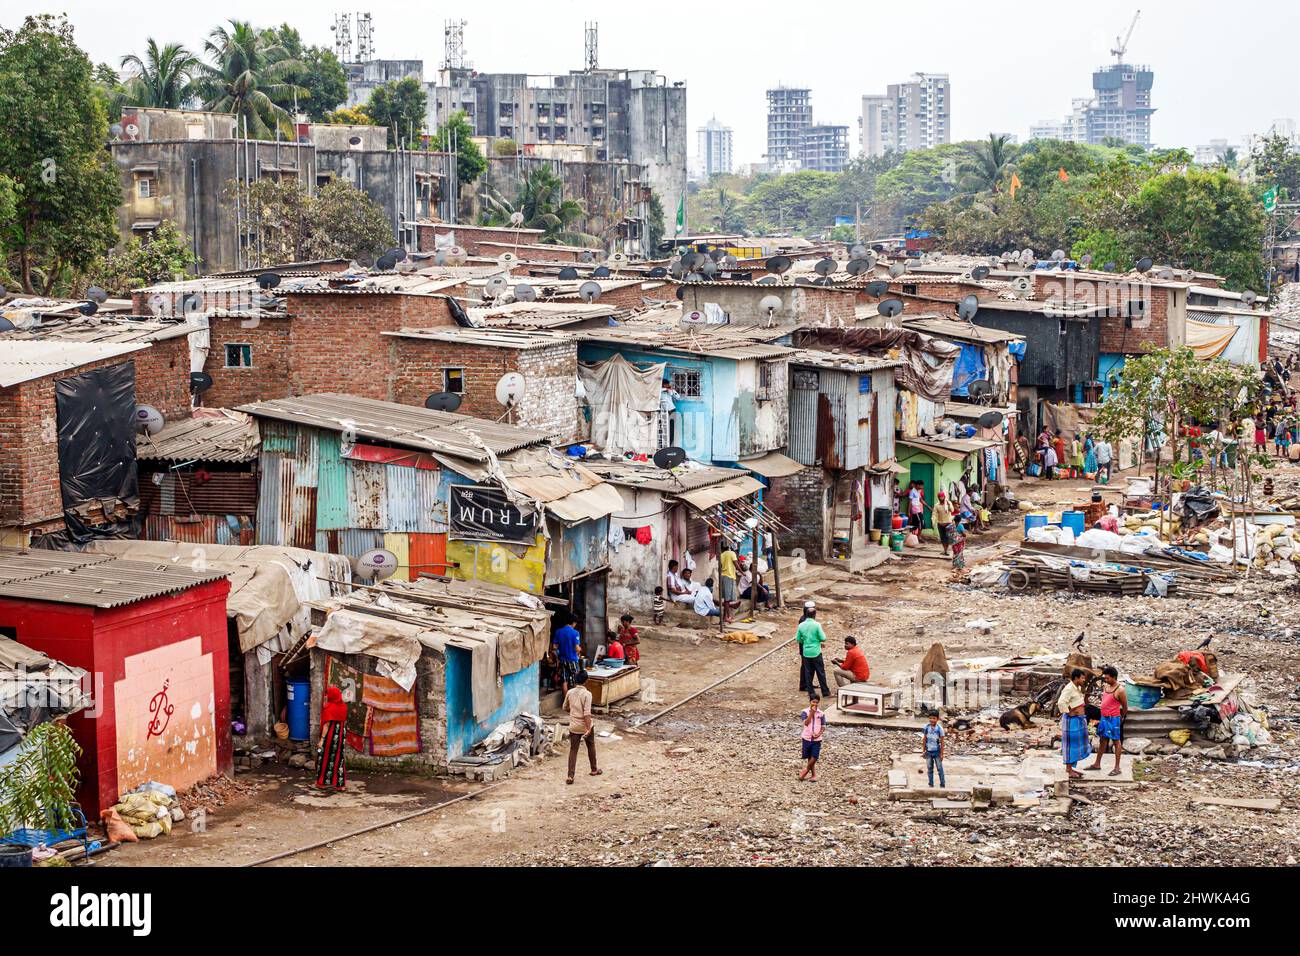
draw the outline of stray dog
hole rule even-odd
[[[1003,730],[1009,730],[1014,725],[1024,730],[1033,725],[1032,717],[1042,709],[1037,701],[1030,701],[1008,710],[1000,716],[999,723]]]

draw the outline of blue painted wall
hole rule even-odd
[[[471,680],[471,655],[469,651],[449,646],[446,651],[447,755],[449,759],[464,755],[477,743],[487,737],[498,725],[524,713],[539,714],[539,665],[535,663],[515,673],[503,678],[503,703],[484,723],[476,722],[473,714]]]
[[[699,370],[701,382],[701,397],[697,399],[681,399],[677,401],[678,429],[677,444],[685,450],[690,459],[708,464],[735,459],[739,456],[739,425],[734,407],[737,393],[737,364],[734,360],[708,357],[697,358],[631,347],[617,348],[601,343],[580,344],[578,356],[580,361],[590,363],[604,361],[619,353],[629,362],[640,365],[667,363],[669,375],[673,369]]]
[[[1118,374],[1123,369],[1125,362],[1125,356],[1120,353],[1100,353],[1098,361],[1098,378],[1103,384],[1103,398],[1108,397],[1110,390],[1110,377],[1112,373]]]

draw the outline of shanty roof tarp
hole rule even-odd
[[[803,470],[805,466],[791,458],[777,452],[772,452],[759,458],[740,462],[741,467],[767,478],[775,478],[791,476]]]
[[[88,551],[142,560],[175,563],[187,568],[201,560],[203,569],[227,573],[232,585],[227,600],[227,616],[236,620],[241,651],[248,652],[280,637],[278,649],[286,650],[310,628],[308,601],[330,597],[351,580],[351,563],[343,556],[287,547],[226,545],[120,540],[97,540],[86,545]]]
[[[909,329],[857,327],[835,331],[819,338],[820,345],[833,344],[842,349],[858,349],[871,352],[898,350],[903,363],[895,372],[899,386],[932,402],[941,403],[948,399],[953,383],[955,365],[961,350],[958,346]]]
[[[693,491],[680,493],[675,496],[699,511],[705,511],[721,503],[741,498],[763,489],[763,484],[751,476],[745,475],[740,477]]]
[[[611,457],[620,457],[627,453],[650,454],[658,448],[658,418],[661,387],[666,367],[664,363],[640,367],[629,362],[621,355],[617,354],[602,362],[580,364],[581,381],[591,410],[591,429],[592,443],[601,453]]]
[[[605,483],[602,477],[574,460],[546,447],[522,450],[481,465],[468,463],[459,459],[438,459],[455,472],[480,483],[495,483],[504,486],[512,504],[524,511],[540,509],[570,523],[603,518],[622,509],[622,498],[614,487]]]

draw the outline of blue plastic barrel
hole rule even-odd
[[[1047,527],[1049,515],[1040,513],[1029,513],[1025,515],[1024,528],[1025,537],[1027,538],[1031,529],[1038,527]]]
[[[1065,511],[1062,515],[1062,526],[1071,529],[1076,537],[1085,531],[1085,513],[1080,511]]]
[[[310,736],[310,682],[306,680],[293,680],[287,682],[287,710],[290,740],[308,740]]]

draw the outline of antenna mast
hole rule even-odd
[[[464,38],[466,20],[445,20],[444,25],[445,40],[443,70],[467,70],[472,69],[472,65],[466,56]]]
[[[372,60],[375,55],[372,20],[371,13],[356,13],[357,39],[357,58],[359,62],[366,62]]]
[[[334,49],[336,56],[340,63],[348,63],[353,61],[353,54],[350,17],[344,13],[336,15],[331,30],[334,34]]]
[[[599,69],[598,62],[598,22],[593,21],[585,23],[585,54],[584,58],[585,70],[590,73]]]

